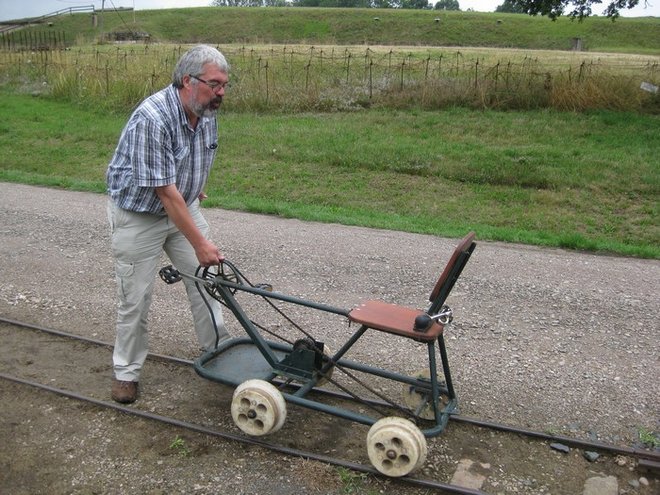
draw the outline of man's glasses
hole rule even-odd
[[[221,88],[224,89],[228,86],[229,82],[222,83],[214,81],[207,81],[194,75],[190,74],[190,77],[198,81],[203,83],[213,90],[214,91],[215,91]]]

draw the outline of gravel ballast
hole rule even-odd
[[[637,445],[639,429],[657,430],[660,407],[659,350],[660,262],[482,241],[477,232],[477,248],[449,298],[455,320],[446,330],[449,357],[462,414],[557,434],[630,446]],[[221,251],[254,282],[269,282],[278,291],[348,309],[365,299],[377,299],[424,309],[428,295],[458,240],[390,231],[314,223],[217,209],[203,210]],[[0,245],[4,271],[0,288],[0,315],[110,342],[114,341],[115,285],[107,225],[105,196],[12,184],[0,183]],[[182,286],[157,283],[150,318],[150,351],[194,359],[199,355]],[[417,351],[383,336],[377,345],[358,349],[365,360],[401,359],[403,371],[416,371]],[[310,318],[311,327],[335,350],[346,338],[349,331],[326,318]],[[229,329],[235,336],[243,331],[234,323]]]

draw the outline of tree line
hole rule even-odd
[[[213,0],[212,6],[251,7],[261,7],[265,6],[274,7],[283,7],[287,6],[302,7],[350,8],[380,8],[403,9],[422,9],[451,10],[460,11],[459,0],[439,0],[433,5],[429,4],[427,0]]]
[[[433,4],[426,0],[213,0],[210,5],[221,7],[261,7],[268,6],[283,7],[287,6],[302,7],[359,8],[425,9],[456,11],[461,11],[459,0],[438,0]],[[581,20],[593,14],[592,6],[603,4],[602,0],[505,0],[496,8],[495,12],[525,14],[546,16],[553,20],[566,13],[569,17]],[[616,19],[622,10],[631,9],[639,4],[641,0],[611,0],[605,6],[604,15],[609,18]],[[648,0],[643,1],[644,6],[648,6]]]

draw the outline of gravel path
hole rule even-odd
[[[477,231],[477,248],[448,302],[454,311],[454,324],[447,329],[449,355],[462,414],[579,437],[634,444],[639,429],[658,430],[660,406],[659,352],[660,262],[479,241]],[[254,282],[271,282],[276,290],[349,309],[365,298],[375,298],[419,308],[425,307],[429,292],[458,240],[370,229],[320,224],[215,209],[205,211],[221,250]],[[113,341],[115,289],[106,220],[104,196],[0,183],[0,247],[4,271],[0,287],[0,315],[105,340]],[[151,319],[151,351],[192,358],[198,355],[182,287],[157,283]],[[366,359],[402,358],[401,366],[414,372],[417,348],[397,348],[385,337],[378,346],[359,350]],[[310,320],[315,330],[334,348],[345,338],[344,328],[322,318]],[[230,330],[235,334],[242,331],[234,325]]]

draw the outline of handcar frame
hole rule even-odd
[[[379,471],[389,476],[404,476],[424,464],[427,449],[425,437],[438,436],[445,428],[451,414],[457,413],[457,399],[452,380],[443,333],[445,325],[452,321],[452,312],[445,302],[475,248],[475,235],[472,231],[460,241],[437,281],[429,297],[430,306],[424,311],[376,300],[364,301],[350,311],[273,291],[268,285],[252,285],[235,265],[226,260],[216,267],[201,269],[194,275],[180,273],[172,266],[161,269],[160,276],[169,284],[186,277],[194,279],[200,291],[204,291],[229,309],[248,335],[219,341],[212,351],[206,352],[195,361],[195,371],[204,378],[236,387],[231,406],[232,417],[239,428],[250,435],[265,435],[279,430],[285,422],[287,402],[372,427],[367,436],[367,447],[370,460]],[[428,367],[415,377],[392,370],[376,367],[345,358],[346,353],[371,329],[415,341],[426,346]],[[280,301],[343,317],[358,327],[337,351],[332,353],[323,342],[317,340],[290,319],[273,302]],[[263,335],[265,328],[251,319],[237,299],[240,293],[261,297],[306,336],[292,343],[283,343],[267,340]],[[349,394],[350,401],[393,408],[397,415],[377,417],[346,407],[329,404],[317,399],[326,389],[319,387],[329,382]],[[413,401],[402,406],[385,398],[366,383],[370,376],[405,384]],[[350,392],[333,377],[334,370],[340,370],[379,398],[364,399]],[[439,378],[437,352],[443,379]]]

